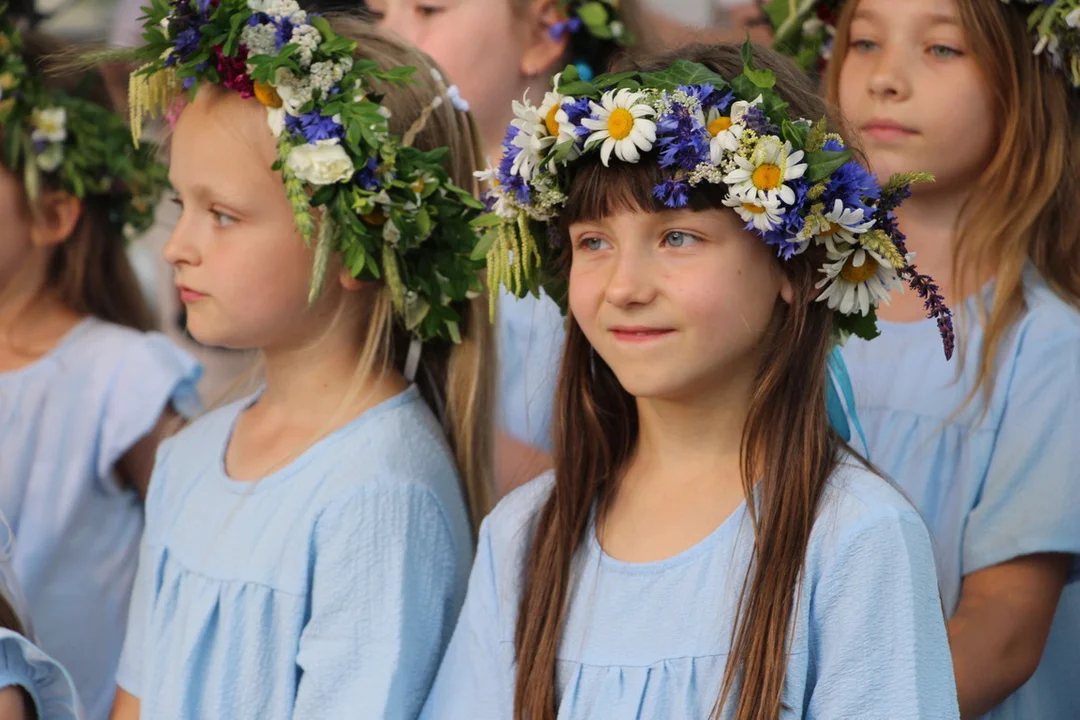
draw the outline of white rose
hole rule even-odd
[[[763,102],[763,96],[759,95],[753,102],[738,101],[733,104],[730,111],[730,118],[733,123],[737,123],[741,122],[746,113],[751,107],[759,105]]]
[[[1080,6],[1068,13],[1064,18],[1067,25],[1072,28],[1076,28],[1080,27]]]
[[[42,110],[33,110],[31,121],[34,128],[31,139],[36,142],[43,141],[54,143],[64,142],[67,138],[66,127],[66,110],[62,108],[53,108]]]
[[[290,171],[298,178],[311,185],[327,185],[351,179],[354,173],[354,165],[346,152],[336,140],[323,140],[314,145],[306,144],[293,148],[288,156],[287,165]]]
[[[267,108],[267,123],[274,137],[279,138],[284,129],[286,115],[283,107],[281,108]]]

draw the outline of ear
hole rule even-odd
[[[357,279],[352,276],[348,268],[342,267],[339,271],[339,282],[343,289],[347,291],[357,291],[362,290],[370,286],[371,282]]]
[[[31,232],[31,241],[35,247],[53,247],[61,244],[72,235],[80,219],[82,210],[82,202],[75,196],[63,191],[43,191],[32,211]]]
[[[558,23],[567,20],[564,14],[559,8],[556,0],[533,0],[529,7],[527,19],[529,31],[524,40],[526,44],[521,59],[520,72],[527,77],[535,77],[550,74],[567,54],[569,41],[566,33],[561,34],[558,39],[552,37],[550,30]]]
[[[781,270],[780,295],[781,299],[788,305],[792,304],[794,297],[794,288],[789,276]]]

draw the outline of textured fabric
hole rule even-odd
[[[470,529],[454,463],[437,421],[414,387],[368,411],[319,442],[285,468],[255,482],[233,481],[224,472],[224,453],[236,419],[250,399],[209,414],[161,447],[147,506],[147,523],[118,684],[140,699],[143,719],[403,718],[415,718],[431,684],[463,600],[472,553]]]
[[[958,718],[955,687],[927,531],[912,507],[882,479],[854,465],[843,465],[829,482],[811,538],[793,620],[784,694],[785,718],[884,720]],[[635,564],[618,561],[602,552],[592,527],[575,560],[568,611],[558,654],[557,691],[559,720],[594,718],[696,720],[707,718],[717,698],[729,652],[734,612],[751,551],[752,531],[744,504],[704,541],[665,561]],[[465,606],[422,717],[432,720],[505,720],[511,717],[515,666],[513,640],[525,560],[541,507],[550,494],[553,478],[547,474],[509,495],[483,524]]]
[[[959,309],[957,327],[968,328],[960,337],[961,360],[946,363],[933,321],[905,324],[882,323],[882,335],[869,343],[852,339],[844,350],[872,461],[895,480],[924,517],[932,534],[946,614],[956,611],[962,576],[1035,552],[1080,553],[1080,314],[1056,297],[1031,266],[1024,275],[1027,309],[1001,344],[994,387],[987,405],[980,401],[961,407],[974,385],[982,339],[974,298]],[[1031,680],[987,717],[999,720],[1080,719],[1080,585],[1075,561],[1072,581],[1063,594],[1040,665]]]
[[[497,325],[499,371],[497,405],[499,427],[517,439],[544,450],[551,450],[550,432],[552,408],[559,365],[565,338],[564,321],[556,303],[545,295],[538,299],[530,295],[519,300],[503,290],[499,298]]]
[[[79,702],[73,682],[64,668],[27,639],[11,630],[0,628],[0,688],[19,686],[25,689],[32,699],[39,720],[76,720],[81,718]]]
[[[91,720],[107,718],[115,688],[113,679],[120,652],[143,520],[141,502],[134,491],[121,486],[113,468],[120,458],[154,427],[170,399],[181,412],[194,412],[198,404],[194,388],[200,370],[195,362],[158,333],[145,334],[90,318],[77,325],[51,352],[29,366],[0,375],[0,508],[18,539],[12,561],[29,602],[36,638],[43,649],[69,669]]]

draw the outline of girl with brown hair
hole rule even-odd
[[[0,15],[0,418],[0,507],[20,539],[13,560],[30,602],[43,648],[69,668],[92,720],[107,716],[122,640],[143,523],[142,504],[158,443],[178,413],[198,410],[193,386],[199,372],[195,362],[150,328],[149,313],[126,254],[126,236],[148,228],[152,209],[165,185],[165,168],[156,162],[153,147],[135,150],[123,118],[110,110],[100,77],[95,73],[49,73],[43,59],[63,48],[36,33],[20,33],[7,15]]]
[[[908,245],[957,308],[960,362],[950,367],[932,349],[936,328],[920,319],[922,302],[908,294],[882,310],[882,336],[870,344],[855,339],[844,348],[873,461],[897,482],[927,521],[933,536],[962,713],[965,717],[1018,718],[1080,718],[1080,582],[1080,481],[1080,227],[1075,214],[1080,182],[1080,2],[1029,3],[994,0],[863,0],[842,4],[827,76],[829,97],[846,120],[875,173],[928,171],[937,182],[917,186],[897,215]]]
[[[823,106],[807,79],[775,53],[745,46],[692,47],[590,82],[566,72],[556,81],[557,108],[550,123],[532,107],[519,107],[511,144],[497,171],[482,251],[488,252],[489,279],[520,293],[540,281],[570,307],[556,406],[555,470],[508,496],[484,523],[465,607],[424,713],[427,718],[726,718],[775,720],[783,715],[813,718],[957,717],[956,703],[928,533],[911,504],[851,451],[829,421],[827,368],[832,347],[852,335],[873,336],[875,308],[904,280],[927,293],[930,280],[916,271],[888,221],[910,177],[879,187],[826,125]],[[946,308],[939,308],[948,353],[951,337]]]

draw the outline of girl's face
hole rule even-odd
[[[334,301],[340,298],[340,286],[328,280],[322,300],[310,308],[307,299],[313,255],[297,231],[280,173],[271,171],[276,156],[274,139],[267,125],[265,109],[254,99],[244,100],[238,94],[204,86],[180,115],[172,140],[170,178],[183,212],[164,250],[166,259],[175,267],[175,281],[187,310],[188,330],[203,344],[236,348],[293,347],[307,342],[325,327]]]
[[[883,179],[896,172],[923,171],[936,175],[935,191],[967,187],[978,180],[991,158],[996,134],[992,97],[971,50],[953,0],[860,0],[850,30],[850,40],[839,76],[838,98],[842,113],[855,132],[873,170]]]
[[[674,400],[697,398],[726,386],[733,376],[755,371],[761,359],[759,349],[769,330],[779,297],[790,303],[793,291],[773,252],[759,237],[743,229],[743,223],[728,209],[704,211],[624,212],[598,220],[571,224],[570,235],[573,249],[569,293],[570,310],[593,348],[609,365],[625,389],[635,397]]]
[[[489,151],[499,141],[511,118],[511,101],[519,98],[530,83],[530,76],[546,76],[562,54],[566,42],[551,40],[541,22],[541,16],[550,2],[531,2],[528,8],[520,8],[521,0],[369,0],[368,6],[380,25],[431,56],[449,75],[448,81],[458,85],[461,95],[469,104]]]

